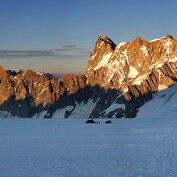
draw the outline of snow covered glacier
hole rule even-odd
[[[84,119],[15,119],[8,118],[0,119],[0,176],[5,177],[17,177],[21,176],[30,177],[66,177],[71,176],[76,177],[80,176],[89,177],[133,177],[137,176],[150,177],[157,177],[176,176],[177,172],[176,166],[177,160],[176,156],[177,152],[177,118],[174,116],[168,119],[157,117],[153,119],[135,118],[137,119],[113,119],[111,124],[104,124],[105,120],[101,119],[99,124],[94,124],[90,125],[86,124]]]

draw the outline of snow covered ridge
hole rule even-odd
[[[124,46],[126,43],[127,42],[121,42],[117,45],[116,50],[119,51],[120,47]]]
[[[162,36],[164,37],[154,39],[148,42],[155,42],[165,38],[165,36]]]
[[[7,72],[0,66],[0,111],[4,111],[1,117],[17,117],[50,118],[111,118],[136,117],[139,109],[146,103],[153,99],[153,94],[163,90],[168,90],[169,87],[176,84],[177,76],[177,53],[175,49],[177,48],[177,40],[168,35],[153,42],[146,41],[142,38],[138,37],[132,42],[121,42],[116,45],[111,39],[106,36],[101,35],[98,39],[88,61],[88,65],[84,74],[72,75],[66,75],[58,80],[27,70],[20,73]]]

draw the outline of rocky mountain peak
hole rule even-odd
[[[23,71],[20,75],[25,79],[23,80],[30,81],[35,81],[33,82],[38,81],[39,81],[40,76],[33,71],[31,70],[25,70],[27,71]]]
[[[109,57],[110,58],[112,54],[113,53],[116,46],[114,42],[109,38],[106,36],[102,35],[101,34],[95,44],[95,46],[92,52],[88,61],[88,63],[85,73],[86,76],[90,75],[92,71],[93,72],[95,71],[104,64],[104,61],[103,63],[101,62],[104,57],[107,61]]]
[[[165,39],[172,39],[173,40],[174,39],[173,36],[172,36],[168,34],[165,36]]]
[[[87,83],[92,86],[98,85],[104,88],[105,90],[110,89],[118,89],[124,93],[124,98],[129,101],[134,99],[135,96],[136,100],[138,98],[149,93],[155,92],[164,88],[167,88],[176,83],[176,76],[177,72],[175,68],[176,68],[177,58],[177,43],[172,36],[168,35],[159,39],[155,39],[149,42],[138,36],[132,43],[128,42],[121,42],[117,44],[114,50],[108,52],[105,50],[103,50],[98,62],[97,62],[92,65],[91,61],[95,62],[97,54],[100,49],[96,45],[91,56],[86,72]]]
[[[85,116],[96,117],[135,117],[138,109],[141,106],[147,101],[153,98],[153,93],[160,91],[177,83],[177,39],[174,40],[172,36],[168,35],[164,37],[150,41],[149,42],[138,36],[133,42],[120,42],[116,45],[108,36],[100,35],[96,42],[93,50],[88,61],[88,64],[84,75],[68,75],[58,80],[47,78],[44,74],[40,75],[30,70],[24,71],[11,76],[0,66],[0,110],[10,111],[12,115],[22,117],[31,117],[35,115],[39,116],[43,112],[43,117],[52,117],[56,111],[64,111],[63,117]]]
[[[7,79],[9,76],[5,69],[1,66],[0,67],[0,79],[1,81]]]
[[[143,39],[139,36],[137,37],[136,37],[134,41],[133,40],[132,45],[134,45],[137,46],[135,45],[141,46],[142,44]]]
[[[113,51],[115,48],[116,44],[108,37],[104,35],[100,35],[100,36],[98,40],[104,41],[105,44],[110,44],[110,45]]]

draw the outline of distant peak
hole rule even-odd
[[[174,39],[173,36],[172,36],[168,34],[168,35],[165,36],[166,39]]]
[[[3,77],[4,78],[10,77],[9,76],[5,69],[1,66],[0,67],[0,81]],[[2,82],[0,82],[0,83],[1,83]]]
[[[99,39],[103,40],[104,42],[106,39],[107,42],[114,43],[108,36],[104,35],[100,35]]]
[[[142,44],[144,40],[144,39],[139,36],[132,42],[133,47],[134,46],[139,46],[139,48]]]
[[[141,40],[141,37],[139,36],[137,36],[135,40]]]
[[[6,70],[0,65],[0,74],[7,74]]]
[[[5,71],[5,70],[0,64],[0,71]]]
[[[116,45],[110,38],[105,35],[100,35],[98,40],[104,41],[105,44],[110,44],[112,49],[114,50]]]
[[[169,39],[174,39],[173,36],[172,36],[168,34],[167,35],[160,38],[154,39],[148,42],[154,42],[164,39],[162,40]]]
[[[142,38],[139,36],[135,38],[134,42],[138,42],[142,41]]]

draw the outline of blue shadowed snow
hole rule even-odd
[[[177,172],[176,163],[177,165],[177,118],[147,119],[113,119],[111,124],[103,124],[107,120],[102,119],[100,124],[85,124],[86,119],[15,119],[5,118],[0,120],[0,177],[18,177],[22,176],[29,177],[84,177],[113,177],[121,177],[125,176],[132,177],[138,176],[149,177],[176,176]]]

